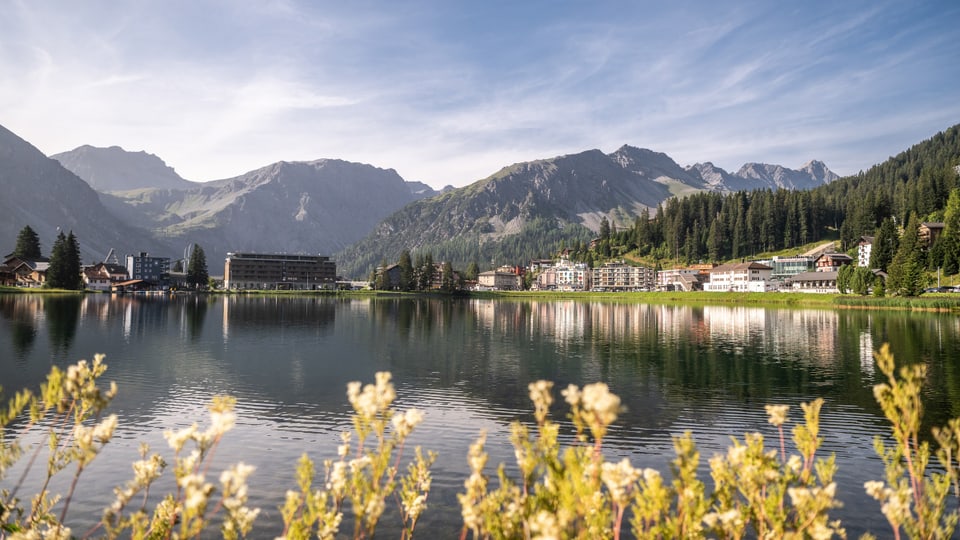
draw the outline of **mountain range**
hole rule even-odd
[[[749,189],[808,189],[834,181],[838,177],[819,161],[812,161],[798,170],[758,163],[746,164],[735,174],[705,163],[683,168],[665,154],[626,145],[609,154],[596,150],[511,165],[486,178],[460,188],[437,191],[419,182],[407,182],[391,169],[333,159],[304,162],[278,162],[236,177],[204,183],[189,182],[151,153],[85,146],[47,158],[35,148],[5,129],[0,134],[0,182],[6,192],[0,235],[12,245],[19,229],[30,223],[45,241],[57,226],[74,228],[89,263],[113,247],[120,253],[147,251],[177,258],[185,246],[196,242],[205,249],[213,275],[228,251],[245,251],[335,254],[344,276],[365,276],[376,263],[395,260],[401,250],[433,250],[436,261],[445,256],[456,265],[476,259],[496,244],[546,236],[558,240],[589,237],[604,217],[615,225],[627,226],[645,209],[653,209],[670,197],[704,191],[726,192]],[[71,189],[51,183],[55,177]]]

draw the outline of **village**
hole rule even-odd
[[[592,268],[585,263],[571,261],[567,253],[561,252],[556,259],[535,259],[527,265],[505,266],[478,273],[475,280],[465,280],[454,270],[453,288],[444,284],[444,263],[434,263],[435,270],[425,290],[458,289],[482,291],[638,292],[661,291],[757,292],[780,292],[843,293],[840,285],[842,269],[846,266],[868,269],[874,237],[862,236],[855,257],[835,251],[832,241],[806,254],[715,264],[699,264],[663,269],[627,264],[623,259],[604,262]],[[222,277],[214,277],[210,288],[234,291],[249,290],[400,289],[400,267],[396,264],[378,268],[373,281],[347,281],[337,276],[336,263],[328,256],[296,254],[227,253]],[[171,268],[171,259],[142,252],[124,257],[124,263],[111,251],[106,260],[80,268],[85,290],[108,292],[168,291],[188,288],[182,259]],[[44,287],[50,259],[42,257],[27,258],[8,255],[0,266],[0,285],[25,288]],[[922,245],[929,246],[943,229],[943,223],[921,223],[919,234]],[[875,280],[886,280],[886,274],[879,270],[870,270]]]

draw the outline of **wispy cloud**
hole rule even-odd
[[[853,173],[960,120],[955,88],[960,87],[960,43],[955,38],[960,19],[960,5],[946,2],[911,7],[895,2],[814,2],[796,6],[753,1],[732,6],[704,2],[671,6],[614,1],[580,5],[545,2],[456,4],[427,0],[399,4],[375,2],[333,4],[288,0],[232,4],[208,0],[182,4],[87,2],[30,2],[11,0],[0,23],[0,122],[50,154],[84,144],[115,145],[155,152],[188,178],[200,181],[231,176],[277,161],[334,157],[396,168],[404,177],[434,184],[467,184],[513,162],[596,148],[609,151],[625,142],[666,152],[683,164],[709,160],[731,170],[746,161],[776,162],[793,167],[815,157],[842,173]]]

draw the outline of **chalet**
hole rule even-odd
[[[921,245],[925,248],[930,248],[943,231],[945,224],[941,222],[924,222],[919,225],[918,234]]]
[[[83,279],[87,289],[103,291],[109,291],[112,284],[127,281],[128,276],[126,267],[119,264],[103,262],[84,267],[82,271]]]
[[[838,293],[837,282],[838,271],[810,271],[801,273],[791,277],[787,281],[787,287],[792,291],[799,292],[822,293]]]
[[[11,287],[16,285],[16,275],[13,268],[9,266],[4,264],[0,264],[0,286],[11,286]]]
[[[44,257],[36,259],[27,259],[11,256],[5,260],[3,264],[11,269],[14,275],[15,286],[32,288],[42,286],[46,281],[46,274],[49,267],[49,259]]]
[[[109,275],[106,271],[102,272],[97,268],[93,266],[89,266],[82,269],[82,275],[85,286],[86,289],[98,291],[109,291],[112,283]]]
[[[710,281],[704,284],[704,291],[758,292],[768,292],[776,287],[770,282],[773,269],[769,266],[755,262],[742,262],[740,263],[730,263],[718,266],[709,271]]]
[[[821,255],[815,260],[815,271],[822,272],[832,272],[837,271],[842,266],[852,264],[853,258],[843,253],[829,252]]]

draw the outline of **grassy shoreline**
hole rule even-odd
[[[579,300],[607,302],[626,302],[672,304],[720,305],[740,305],[837,309],[888,310],[960,312],[960,294],[932,293],[917,297],[876,297],[834,293],[822,294],[783,292],[768,293],[748,292],[582,292],[536,291],[469,291],[461,294],[465,298],[533,300]],[[278,291],[272,290],[249,290],[245,291],[206,291],[199,294],[223,295],[276,296],[319,296],[375,298],[434,297],[450,297],[447,293],[431,292],[411,292],[360,290],[356,291],[314,290],[309,291],[299,290]],[[53,294],[84,294],[84,291],[72,291],[52,289],[23,289],[11,287],[0,287],[0,293]]]

